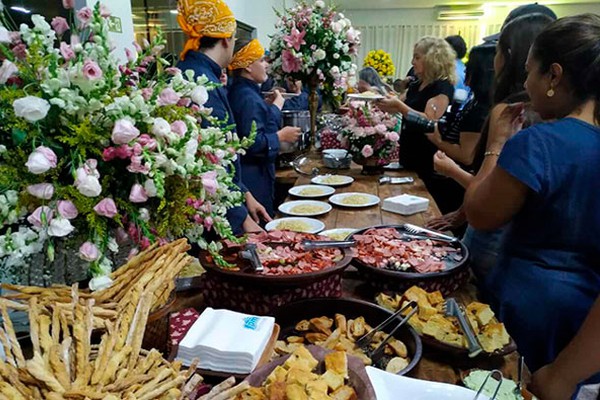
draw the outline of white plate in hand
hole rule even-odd
[[[284,218],[276,219],[266,224],[265,228],[267,231],[278,230],[289,230],[297,232],[316,234],[323,230],[325,228],[325,224],[318,220],[310,218],[300,217],[290,217]],[[290,224],[299,223],[304,226],[299,228],[288,225],[289,226],[281,226],[284,224]]]
[[[354,93],[352,94],[348,94],[347,97],[352,100],[369,101],[373,101],[380,100],[385,98],[385,96],[377,94],[373,95],[366,94],[362,93]]]
[[[476,392],[472,390],[462,387],[445,383],[433,382],[411,378],[389,373],[373,367],[367,366],[366,368],[367,374],[375,390],[377,399],[380,400],[474,400]],[[481,393],[478,400],[489,400],[489,398]]]
[[[316,216],[325,214],[332,210],[332,206],[329,204],[321,201],[307,200],[297,200],[283,203],[277,208],[280,212],[288,215],[299,216]],[[299,207],[304,207],[302,206],[311,207],[315,209],[311,211],[301,211],[296,209]]]
[[[311,179],[311,182],[315,184],[332,186],[334,187],[347,185],[353,182],[355,180],[352,177],[343,175],[319,175]]]
[[[294,196],[304,198],[317,198],[331,195],[335,193],[335,189],[333,187],[321,185],[302,185],[298,186],[295,186],[289,189],[288,193]],[[306,190],[308,194],[302,192]]]
[[[344,207],[358,208],[367,207],[373,206],[379,204],[380,198],[374,195],[366,193],[354,192],[348,193],[342,193],[334,195],[329,198],[329,202],[336,205]],[[359,203],[345,203],[348,201],[352,201],[348,198],[356,198],[359,197],[359,200],[364,200]]]

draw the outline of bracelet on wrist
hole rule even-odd
[[[484,153],[484,157],[493,156],[499,157],[500,156],[500,152],[492,151],[487,151]]]

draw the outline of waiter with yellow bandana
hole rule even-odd
[[[227,67],[232,59],[235,41],[235,35],[237,24],[234,16],[226,3],[221,0],[178,0],[178,22],[188,39],[182,52],[178,66],[182,71],[193,70],[196,76],[204,75],[213,83],[220,84],[220,77],[222,69]],[[227,217],[235,234],[239,234],[261,230],[256,222],[259,218],[270,219],[265,209],[252,195],[243,184],[241,178],[241,164],[238,156],[235,165],[234,182],[244,194],[245,205],[228,209]],[[233,124],[233,114],[227,98],[226,90],[222,86],[209,91],[209,98],[204,106],[212,109],[212,116],[229,125]],[[202,126],[207,127],[209,122],[203,119]]]
[[[248,42],[240,40],[236,43],[234,56],[229,67],[233,74],[233,82],[228,91],[228,96],[239,135],[244,137],[249,136],[254,121],[256,125],[257,135],[254,143],[242,158],[242,182],[257,199],[263,204],[270,215],[274,216],[275,161],[280,149],[280,142],[296,142],[300,133],[300,129],[295,127],[285,127],[280,130],[281,116],[281,110],[284,104],[284,99],[277,90],[267,104],[261,95],[260,85],[268,79],[266,71],[268,64],[264,57],[265,51],[257,39]]]

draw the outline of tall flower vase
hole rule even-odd
[[[308,81],[309,91],[309,107],[311,122],[311,131],[310,148],[315,148],[317,132],[316,125],[318,109],[319,98],[318,97],[318,92],[319,80],[317,75],[310,76]]]
[[[380,159],[372,157],[366,158],[359,155],[353,155],[353,161],[358,164],[362,165],[362,169],[361,174],[366,175],[380,175],[384,173],[384,165]]]

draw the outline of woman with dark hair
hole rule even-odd
[[[284,99],[277,89],[269,104],[261,96],[260,84],[267,80],[267,62],[264,57],[264,49],[256,39],[249,41],[238,40],[234,49],[234,55],[229,67],[233,75],[233,81],[228,91],[228,95],[237,129],[237,133],[241,136],[246,137],[250,135],[254,124],[256,128],[256,138],[254,143],[241,158],[242,168],[242,181],[254,197],[263,205],[270,216],[274,216],[274,202],[275,160],[280,148],[280,142],[296,142],[300,133],[300,129],[295,127],[286,127],[279,129],[281,118],[281,110],[284,104]],[[252,215],[255,220],[260,216]]]
[[[529,49],[540,32],[553,21],[550,17],[540,14],[524,15],[515,19],[505,26],[501,33],[494,60],[494,69],[496,73],[496,79],[494,97],[494,104],[488,120],[485,124],[477,148],[477,153],[472,167],[474,171],[480,171],[481,166],[486,162],[490,162],[489,155],[485,150],[490,142],[495,141],[495,135],[503,129],[504,122],[498,117],[509,104],[516,101],[528,101],[527,95],[522,89],[526,78],[525,63]],[[463,240],[470,250],[471,256],[471,268],[478,280],[478,286],[482,290],[484,297],[488,295],[490,290],[486,283],[486,277],[491,269],[496,265],[502,244],[505,230],[500,227],[491,231],[480,231],[468,225]],[[468,188],[475,177],[469,172],[463,169],[444,153],[440,151],[434,156],[434,164],[437,172],[450,177],[460,183],[463,187]],[[466,217],[463,210],[459,209],[453,217],[455,222],[466,221]],[[526,124],[533,124],[536,118],[529,113]],[[490,202],[488,211],[492,213],[496,211]],[[435,224],[428,224],[434,228],[440,228]],[[506,70],[515,72],[512,74],[505,73]],[[523,73],[518,72],[519,65]],[[501,93],[502,88],[509,88]],[[500,95],[505,95],[500,100]]]
[[[360,70],[358,76],[359,80],[357,86],[357,90],[361,93],[368,91],[371,91],[381,95],[386,95],[389,91],[387,86],[382,80],[379,74],[375,68],[369,66],[364,68]]]
[[[600,382],[600,333],[600,186],[597,182],[600,169],[600,15],[587,14],[561,19],[553,23],[538,36],[529,53],[525,86],[531,100],[531,107],[547,122],[519,131],[524,103],[506,106],[496,117],[501,123],[486,147],[486,159],[479,174],[468,188],[465,200],[465,209],[469,223],[478,229],[495,229],[511,222],[500,260],[489,276],[488,283],[493,295],[492,305],[511,333],[534,376],[535,391],[543,400],[568,399],[576,390],[576,386],[596,374],[594,382]]]

